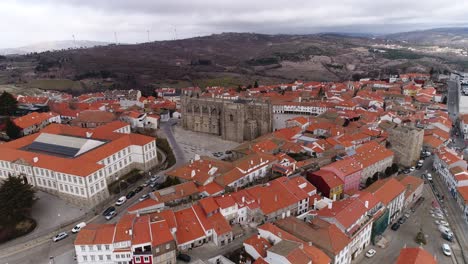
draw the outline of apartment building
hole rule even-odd
[[[371,193],[384,204],[389,211],[389,217],[388,222],[389,224],[395,220],[399,218],[403,211],[405,200],[406,187],[400,182],[396,179],[392,178],[386,178],[388,179],[379,180],[375,182],[367,188],[366,187],[365,192]]]
[[[37,133],[0,145],[0,179],[5,178],[9,175],[23,178],[28,183],[41,190],[57,195],[63,199],[81,206],[93,206],[106,199],[109,195],[107,185],[134,169],[148,170],[157,164],[156,138],[130,133],[130,128],[128,124],[121,122],[113,122],[95,129],[80,128],[57,124],[52,124]]]
[[[39,131],[48,125],[54,123],[60,124],[61,120],[60,115],[50,112],[40,113],[36,112],[32,112],[24,116],[13,119],[13,123],[21,129],[21,135],[24,136],[29,135],[35,133]]]
[[[455,196],[459,185],[459,180],[463,178],[456,176],[457,171],[462,171],[467,169],[467,162],[460,156],[454,151],[447,147],[442,147],[434,153],[434,158],[433,167],[441,177],[441,178],[453,196]],[[461,169],[456,169],[457,166]]]
[[[93,264],[97,263],[112,264],[125,264],[129,263],[142,264],[159,264],[176,263],[176,243],[172,235],[170,226],[165,219],[155,216],[148,215],[139,217],[132,215],[125,215],[115,224],[91,224],[82,229],[78,234],[74,243],[78,264]]]

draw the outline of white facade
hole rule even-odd
[[[99,244],[97,245],[75,245],[76,258],[77,264],[111,264],[118,263],[113,260],[116,259],[113,252],[113,244]]]
[[[402,212],[404,205],[404,200],[405,202],[404,196],[405,198],[405,192],[402,192],[395,198],[391,201],[389,203],[387,206],[387,207],[389,211],[389,223],[397,219]]]

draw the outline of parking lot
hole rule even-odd
[[[415,238],[420,229],[425,235],[427,244],[422,247],[435,256],[436,256],[438,263],[445,264],[457,263],[454,257],[448,257],[443,254],[441,249],[442,243],[447,243],[451,246],[453,251],[460,250],[456,243],[451,243],[443,239],[435,223],[437,219],[431,216],[432,202],[435,199],[428,184],[425,184],[423,194],[424,200],[414,213],[410,213],[410,217],[400,227],[397,231],[392,231],[389,226],[383,235],[388,242],[386,248],[379,248],[375,246],[368,247],[376,249],[377,252],[373,258],[366,258],[362,253],[353,263],[394,263],[398,257],[401,249],[405,247],[420,247],[415,241]]]
[[[233,149],[240,144],[236,142],[228,141],[224,140],[219,137],[212,135],[201,133],[194,132],[185,130],[179,124],[174,126],[174,135],[175,139],[181,148],[184,153],[184,155],[187,159],[191,159],[197,154],[201,156],[206,156],[215,157],[213,154],[217,152],[224,152],[227,150]],[[215,158],[221,158],[220,156]]]

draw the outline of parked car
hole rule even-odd
[[[191,257],[189,255],[180,253],[180,254],[177,255],[177,259],[182,261],[185,262],[189,262],[191,261]]]
[[[134,191],[136,193],[138,193],[143,190],[143,187],[142,186],[138,186]]]
[[[142,195],[139,199],[139,201],[143,201],[149,198],[149,194],[146,194]]]
[[[82,228],[86,226],[86,223],[84,222],[82,222],[78,224],[71,230],[73,232],[71,233],[75,233],[79,232]]]
[[[406,220],[406,218],[403,217],[399,218],[398,223],[398,224],[402,225]]]
[[[449,228],[442,225],[439,225],[438,228],[440,232],[448,235],[451,234],[453,237],[453,233]]]
[[[109,207],[104,211],[102,215],[105,216],[111,212],[111,211],[115,211],[117,209],[115,207],[111,206]]]
[[[134,195],[135,197],[135,192],[133,191],[131,191],[127,193],[126,198],[129,199],[133,197]]]
[[[111,211],[110,213],[105,216],[106,220],[109,220],[113,218],[117,213],[116,211]]]
[[[69,235],[65,232],[62,232],[58,234],[51,239],[55,242],[57,242],[67,237]]]
[[[155,188],[156,187],[160,185],[156,182],[152,182],[150,185],[151,188]]]
[[[413,167],[410,167],[409,170],[411,172],[413,172],[415,169],[414,165]]]
[[[442,233],[442,237],[446,240],[450,242],[453,242],[454,238],[453,234],[450,234]]]
[[[449,256],[453,255],[452,254],[450,246],[448,244],[444,243],[442,246],[442,250],[444,255]]]
[[[425,173],[425,177],[428,181],[432,182],[433,178],[432,180],[432,176],[431,173],[427,173],[426,175]]]
[[[127,200],[126,196],[124,196],[120,197],[116,202],[116,205],[119,206],[125,203]]]
[[[365,255],[365,256],[369,258],[373,257],[376,253],[376,250],[372,249],[368,250]]]
[[[399,229],[400,225],[399,223],[394,223],[391,227],[391,229],[395,231]]]

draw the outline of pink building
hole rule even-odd
[[[358,191],[360,183],[362,168],[361,164],[352,159],[343,159],[345,160],[340,160],[323,167],[320,169],[331,172],[338,176],[344,183],[344,192],[346,193]]]

